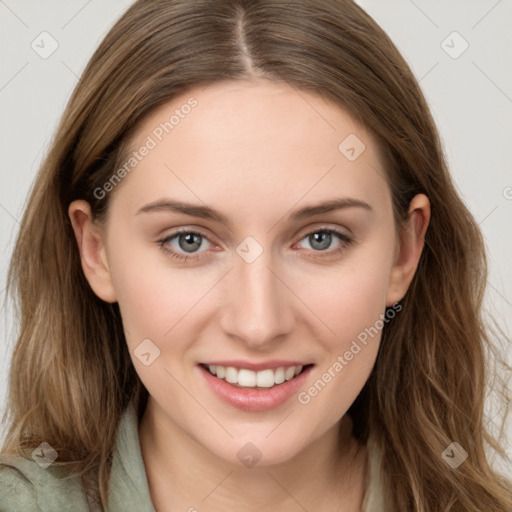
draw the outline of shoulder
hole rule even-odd
[[[75,476],[66,476],[56,467],[44,468],[34,461],[20,456],[5,454],[0,454],[0,512],[48,512],[57,510],[62,511],[85,512],[89,510],[80,477]]]
[[[19,470],[14,466],[8,465],[3,462],[3,455],[0,459],[0,512],[5,512],[17,510],[25,510],[29,512],[41,510],[37,503],[37,499],[33,487],[28,479],[24,476],[23,472]]]

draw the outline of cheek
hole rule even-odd
[[[111,247],[116,247],[109,255],[109,266],[121,313],[129,347],[132,349],[144,339],[152,339],[160,348],[164,340],[172,337],[174,328],[207,290],[208,283],[187,271],[172,268],[157,245],[146,242],[127,243],[131,239],[119,232],[111,239]]]
[[[208,301],[201,302],[219,278],[210,267],[178,268],[160,248],[142,241],[136,242],[130,234],[120,229],[112,234],[110,247],[116,249],[109,252],[109,264],[128,341],[131,348],[146,338],[154,339],[156,343],[163,346],[165,340],[173,338],[173,346],[181,338],[176,334],[194,317],[199,325],[204,315],[200,314]],[[373,325],[384,309],[391,265],[392,245],[388,237],[380,236],[360,248],[356,248],[337,264],[329,265],[306,263],[283,268],[286,280],[292,283],[295,292],[311,312],[303,311],[306,316],[314,315],[325,328],[325,339],[336,348],[340,348],[340,341],[354,338],[364,329]]]
[[[303,275],[300,294],[308,298],[308,305],[320,318],[326,328],[322,328],[323,336],[316,338],[320,340],[324,349],[324,356],[316,369],[314,381],[311,386],[302,390],[298,397],[298,402],[313,416],[323,417],[326,423],[337,421],[348,409],[359,393],[368,379],[376,358],[383,328],[389,322],[385,315],[387,290],[392,263],[393,249],[392,245],[381,239],[380,243],[370,245],[327,274],[318,272]]]
[[[382,243],[375,243],[360,251],[356,252],[338,265],[326,269],[319,266],[309,271],[299,270],[293,280],[298,284],[296,292],[319,319],[325,328],[324,342],[332,349],[341,350],[367,328],[373,326],[385,310],[392,258],[392,248],[390,244]]]
[[[135,370],[146,388],[160,403],[164,403],[172,396],[175,407],[187,406],[187,398],[177,380],[182,381],[181,368],[183,356],[194,342],[201,328],[199,320],[201,301],[211,285],[209,279],[198,278],[189,272],[172,269],[165,264],[165,258],[160,258],[159,264],[147,264],[151,257],[147,250],[142,251],[133,250],[125,256],[120,258],[116,262],[113,278],[128,348]]]

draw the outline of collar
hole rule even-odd
[[[138,419],[134,404],[130,402],[119,425],[116,450],[114,454],[111,472],[108,506],[109,512],[156,512],[151,500],[148,483],[140,446],[138,427]]]
[[[110,490],[108,506],[109,512],[156,512],[151,500],[145,467],[142,456],[138,430],[138,416],[134,405],[131,401],[122,417],[118,431],[117,444],[112,466],[110,481]],[[382,480],[381,479],[381,453],[371,435],[368,444],[368,470],[364,500],[362,510],[370,512],[376,510],[385,511]]]

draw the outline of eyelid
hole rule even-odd
[[[196,260],[202,258],[202,254],[209,251],[202,251],[195,253],[191,253],[181,252],[167,246],[170,242],[172,240],[181,234],[196,234],[207,240],[212,245],[217,245],[210,240],[210,236],[205,233],[201,228],[184,227],[164,236],[157,241],[158,244],[161,249],[172,257],[184,261],[188,259]]]
[[[326,259],[330,256],[334,256],[346,249],[348,246],[353,244],[355,240],[351,234],[344,233],[340,228],[336,228],[325,226],[321,226],[319,227],[315,227],[302,234],[294,246],[311,235],[320,232],[329,233],[338,237],[340,243],[333,249],[321,251],[317,251],[305,249],[313,258],[322,258]]]
[[[166,252],[175,258],[184,260],[189,259],[198,259],[202,258],[203,253],[207,253],[207,250],[194,253],[179,252],[174,249],[167,248],[166,244],[179,235],[183,233],[190,234],[196,234],[206,239],[211,245],[218,245],[210,240],[210,236],[205,233],[201,228],[191,227],[183,227],[165,236],[158,241],[159,246]],[[327,232],[333,234],[338,237],[341,242],[337,248],[324,251],[317,251],[305,249],[308,252],[312,253],[314,257],[326,258],[333,255],[346,248],[346,246],[354,242],[353,236],[345,233],[339,228],[335,228],[324,225],[312,228],[300,235],[300,238],[293,244],[294,246],[310,235],[320,232]]]
[[[352,239],[353,237],[351,230],[347,228],[343,228],[340,226],[334,226],[326,224],[315,225],[315,226],[311,228],[305,228],[305,230],[301,230],[297,236],[299,236],[299,240],[301,240],[305,237],[318,232],[331,232],[340,235],[340,236]]]

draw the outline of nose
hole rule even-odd
[[[221,327],[226,335],[243,343],[250,347],[262,350],[275,347],[276,341],[283,340],[293,329],[295,322],[293,311],[294,294],[286,287],[284,276],[272,262],[270,251],[264,251],[253,263],[248,263],[238,256],[234,255],[234,269],[227,276],[224,284],[221,320]]]

